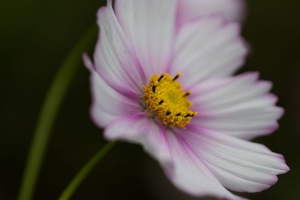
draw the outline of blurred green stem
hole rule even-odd
[[[73,194],[80,184],[84,179],[91,171],[101,159],[105,156],[108,151],[112,149],[112,148],[116,143],[117,142],[112,142],[110,143],[109,143],[105,146],[90,160],[89,161],[80,171],[72,180],[67,187],[63,192],[59,198],[58,200],[68,200]]]
[[[82,62],[82,53],[91,47],[96,37],[97,29],[94,25],[76,45],[69,54],[63,63],[54,80],[48,92],[41,110],[36,127],[32,143],[30,149],[19,193],[18,200],[28,200],[32,199],[33,194],[36,184],[47,145],[53,123],[58,111],[64,96],[76,72],[80,66]]]

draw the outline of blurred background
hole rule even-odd
[[[24,167],[37,119],[45,96],[54,77],[65,57],[75,44],[95,22],[95,15],[98,8],[105,4],[105,0],[12,0],[6,1],[0,0],[0,45],[1,77],[0,81],[1,93],[0,169],[0,200],[16,200]],[[278,105],[286,109],[286,113],[280,121],[280,128],[272,135],[254,140],[266,145],[273,151],[284,155],[291,171],[284,175],[280,175],[278,183],[270,189],[260,193],[243,195],[251,199],[270,199],[275,200],[285,199],[292,200],[300,198],[300,44],[300,1],[296,0],[252,0],[247,2],[249,12],[243,30],[243,35],[252,47],[252,51],[248,58],[247,62],[240,72],[249,71],[260,71],[260,79],[271,80],[274,84],[273,92],[279,97]],[[89,73],[82,65],[66,95],[52,131],[51,138],[34,197],[37,200],[56,200],[68,183],[79,170],[106,142],[103,138],[102,131],[93,124],[89,116],[90,97],[88,77]],[[101,162],[82,184],[71,199],[78,200],[87,199],[91,200],[104,199],[110,200],[125,199],[144,199],[148,200],[179,199],[196,199],[182,193],[172,186],[157,163],[145,153],[140,146],[120,142]],[[88,52],[93,52],[91,47]]]

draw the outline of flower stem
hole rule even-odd
[[[41,110],[36,127],[32,143],[30,149],[19,193],[18,200],[28,200],[32,199],[33,194],[38,177],[50,134],[53,123],[58,111],[64,96],[77,70],[82,63],[81,54],[89,48],[95,39],[97,31],[96,26],[93,26],[75,46],[69,54],[63,63],[54,80],[48,92]]]
[[[113,142],[109,143],[105,146],[90,160],[89,161],[79,172],[72,180],[67,187],[63,192],[59,198],[58,200],[68,200],[73,194],[80,184],[89,173],[96,165],[106,154],[108,151],[112,149],[112,148],[116,143],[117,142]]]

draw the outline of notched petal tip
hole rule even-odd
[[[94,69],[94,65],[91,60],[87,53],[85,51],[82,55],[82,58],[85,66],[89,71],[93,71]]]
[[[246,4],[245,0],[181,0],[180,2],[179,0],[178,13],[178,22],[179,26],[185,23],[191,19],[216,13],[220,13],[224,15],[228,21],[242,22],[245,17],[246,13]]]
[[[107,4],[106,5],[99,8],[96,15],[97,19],[97,23],[99,26],[100,28],[100,18],[107,14],[106,12],[108,12],[108,10],[113,10],[112,4],[112,0],[107,0]]]

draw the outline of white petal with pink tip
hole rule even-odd
[[[91,89],[93,100],[90,112],[93,120],[98,126],[103,127],[107,126],[110,122],[122,116],[126,116],[140,111],[142,110],[142,106],[140,106],[138,100],[129,98],[120,93],[116,91],[104,82],[102,78],[100,77],[96,71],[92,70],[90,79],[91,85]]]
[[[191,146],[187,143],[185,139],[178,134],[170,131],[167,135],[173,162],[174,168],[171,170],[165,166],[165,170],[169,178],[178,188],[191,194],[197,196],[216,196],[223,199],[244,199],[232,194],[221,185],[219,181],[210,170]]]
[[[202,80],[210,78],[229,76],[233,74],[244,62],[247,52],[247,48],[244,41],[240,36],[240,29],[238,24],[226,23],[222,17],[213,15],[215,16],[205,17],[189,23],[183,26],[176,37],[174,55],[174,59],[170,70],[170,74],[175,74],[179,72],[183,72],[183,76],[180,81],[187,88],[196,83]]]
[[[96,47],[94,55],[95,69],[105,81],[109,85],[121,93],[132,97],[139,98],[143,90],[143,85],[146,81],[143,78],[144,71],[140,67],[134,56],[131,43],[127,38],[116,17],[112,8],[111,1],[109,1],[107,7],[103,7],[99,9],[98,14],[98,23],[100,30],[98,43]]]
[[[148,77],[152,74],[159,74],[163,73],[169,64],[171,57],[173,45],[175,28],[175,17],[177,5],[177,0],[125,0],[115,0],[115,6],[116,14],[124,30],[126,35],[133,45],[137,59]]]
[[[193,19],[212,14],[222,14],[230,21],[242,21],[244,17],[245,13],[245,4],[246,4],[245,0],[179,0],[178,10],[177,15],[178,25],[179,27],[183,24],[188,22]]]
[[[262,145],[246,141],[224,134],[205,130],[198,127],[193,127],[192,125],[185,131],[178,131],[178,133],[196,153],[215,176],[222,184],[225,187],[232,190],[240,192],[258,192],[267,189],[272,185],[277,182],[277,175],[287,172],[289,169],[285,163],[283,156],[272,152],[269,149]]]
[[[236,77],[212,79],[200,82],[192,87],[194,93],[190,98],[194,104],[193,109],[197,110],[198,116],[193,119],[192,123],[205,128],[227,134],[244,139],[251,139],[257,136],[268,134],[275,130],[278,126],[277,121],[283,114],[283,109],[275,106],[277,99],[276,97],[268,93],[271,88],[271,83],[264,81],[257,81],[258,75],[257,73],[247,73]]]
[[[167,140],[166,131],[164,127],[159,123],[155,122],[147,113],[138,113],[128,116],[122,117],[116,120],[109,124],[105,130],[105,137],[110,140],[120,139],[140,144],[142,144],[146,151],[151,155],[169,168],[172,168],[172,163],[169,150],[169,146]]]

